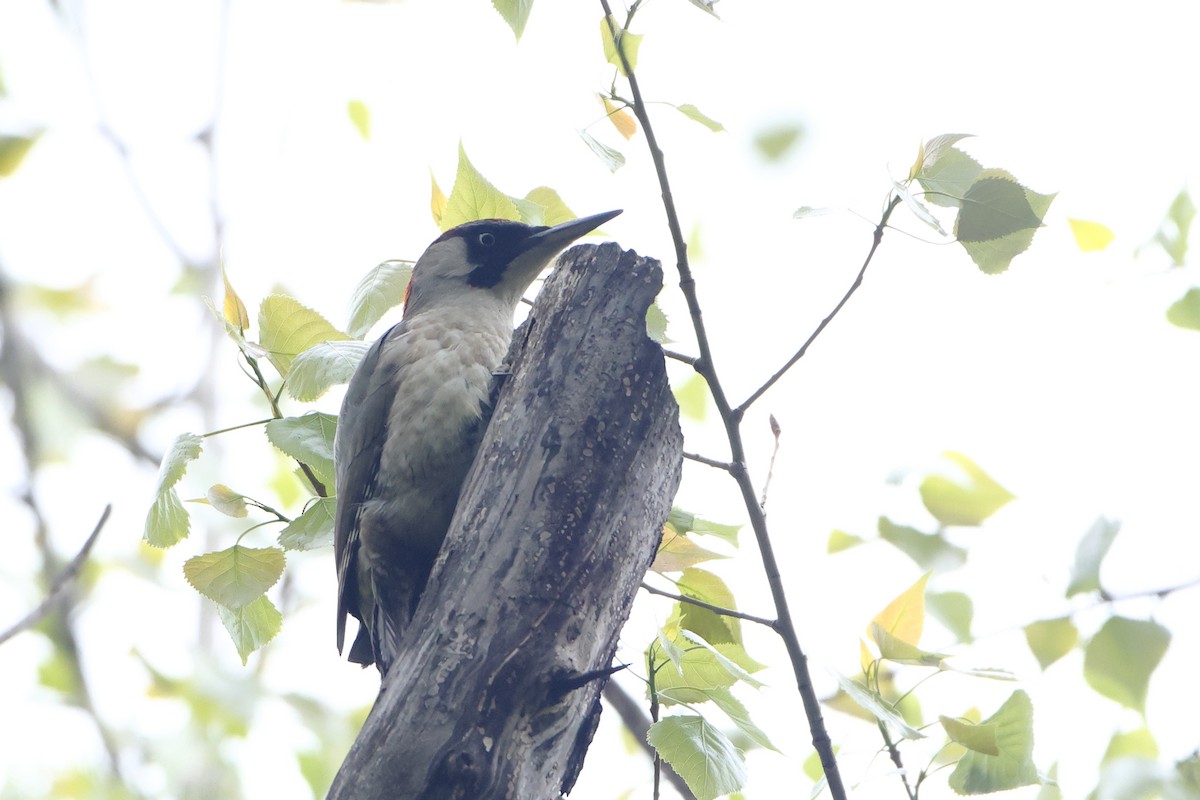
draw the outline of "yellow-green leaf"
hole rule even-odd
[[[193,557],[184,564],[183,570],[186,580],[200,593],[221,605],[231,609],[238,609],[248,604],[276,583],[282,574],[285,564],[284,552],[278,548],[250,548],[235,544],[230,548]]]
[[[222,513],[235,518],[245,518],[248,513],[245,497],[223,484],[215,484],[209,488],[206,496],[211,506]]]
[[[939,719],[949,738],[953,741],[973,751],[987,755],[996,756],[1000,755],[1000,750],[997,738],[998,727],[995,723],[985,724],[976,724],[940,715]]]
[[[1031,623],[1024,628],[1027,643],[1043,671],[1073,649],[1077,643],[1079,637],[1077,629],[1069,617],[1042,620]]]
[[[515,37],[518,42],[522,35],[532,8],[533,0],[493,0],[493,6],[513,31]]]
[[[41,133],[30,136],[14,136],[0,135],[0,177],[10,177],[20,165]]]
[[[719,122],[704,114],[694,104],[681,104],[674,107],[687,117],[709,129],[714,132],[720,132],[725,130],[724,126]]]
[[[199,457],[202,450],[202,438],[192,434],[181,434],[174,442],[161,463],[153,504],[147,516],[144,528],[144,540],[150,545],[161,548],[171,546],[187,536],[190,528],[189,517],[173,487],[182,477],[189,463]]]
[[[688,537],[678,533],[666,526],[651,569],[657,573],[680,572],[708,560],[728,558],[727,556],[701,547]]]
[[[320,314],[286,295],[272,294],[263,299],[259,312],[260,344],[266,351],[270,360],[281,376],[286,378],[292,362],[298,354],[318,343],[329,341],[343,341],[351,338],[335,328]]]
[[[334,515],[336,511],[336,497],[314,499],[300,516],[290,522],[279,534],[278,539],[280,546],[288,550],[311,550],[333,544],[334,522]]]
[[[469,221],[495,218],[499,219],[520,220],[520,214],[512,199],[495,187],[473,166],[460,142],[458,166],[455,181],[439,224],[443,232]]]
[[[699,422],[704,421],[712,404],[707,382],[697,373],[693,372],[681,385],[674,389],[674,395],[680,410],[680,414],[689,419]]]
[[[447,203],[447,199],[440,187],[431,169],[430,171],[431,187],[430,210],[435,223],[441,231],[447,229],[441,224],[445,214]]]
[[[607,96],[599,95],[607,116],[609,120],[621,135],[627,140],[631,139],[637,130],[636,120],[627,108],[618,108]]]
[[[268,439],[276,448],[297,461],[310,467],[327,488],[332,487],[334,478],[334,443],[337,421],[336,415],[318,412],[312,412],[301,416],[270,420],[264,427]]]
[[[261,595],[249,603],[236,609],[219,606],[218,611],[221,620],[236,646],[244,667],[250,654],[270,641],[281,629],[282,615],[265,595]]]
[[[943,456],[958,467],[962,475],[956,479],[931,474],[920,483],[919,492],[924,505],[937,520],[944,525],[956,525],[975,526],[980,524],[1015,497],[964,454],[946,451]]]
[[[698,800],[712,800],[740,789],[746,783],[746,773],[743,755],[721,731],[701,717],[690,715],[668,716],[651,725],[646,736],[647,740],[684,781]]]
[[[621,74],[627,76],[625,64],[627,61],[629,70],[636,71],[638,52],[643,36],[633,34],[623,30],[612,16],[606,16],[600,23],[603,47],[606,60],[615,66]],[[616,31],[616,43],[614,43],[614,31]],[[622,51],[618,53],[618,44]],[[623,52],[624,60],[620,57]]]
[[[223,314],[225,320],[240,333],[244,333],[250,322],[246,307],[233,288],[228,277],[223,263],[221,269],[224,287]]]
[[[1187,290],[1184,295],[1170,306],[1166,313],[1167,320],[1172,324],[1178,327],[1191,330],[1200,330],[1200,288],[1192,287]]]
[[[994,728],[997,754],[993,755],[971,749],[967,750],[948,779],[950,787],[960,794],[985,794],[1038,783],[1038,773],[1032,759],[1033,743],[1033,708],[1029,697],[1024,691],[1018,690],[1012,694],[996,713],[979,724]]]
[[[839,529],[834,529],[830,534],[827,541],[827,553],[831,554],[847,550],[864,543],[865,540],[861,537],[848,533]]]
[[[872,624],[896,639],[914,646],[919,643],[923,629],[925,610],[925,586],[931,573],[927,572],[911,586],[899,595],[872,619]],[[881,645],[872,633],[872,630],[868,629],[869,638]]]
[[[1171,631],[1156,622],[1120,617],[1111,617],[1085,646],[1084,675],[1089,685],[1099,693],[1125,706],[1144,713],[1151,675],[1165,654],[1171,639]]]
[[[555,190],[546,186],[540,186],[529,191],[524,199],[528,202],[536,205],[541,208],[541,225],[554,226],[576,219],[577,215],[570,209]]]
[[[1147,728],[1143,727],[1135,730],[1124,732],[1119,732],[1113,735],[1100,762],[1106,764],[1119,758],[1134,757],[1157,760],[1159,756],[1159,748],[1153,735]]]
[[[391,309],[403,303],[412,272],[413,262],[389,259],[375,266],[361,279],[352,297],[347,333],[352,339],[362,339],[379,320]]]
[[[351,99],[347,105],[347,113],[352,123],[363,140],[369,140],[371,133],[371,122],[369,109],[365,102],[359,99]]]
[[[1101,590],[1100,571],[1103,561],[1122,525],[1119,521],[1100,516],[1084,535],[1077,548],[1066,596],[1071,597],[1077,594]]]
[[[1100,223],[1072,218],[1067,219],[1078,247],[1082,252],[1091,252],[1103,250],[1115,239],[1115,234],[1106,226]]]

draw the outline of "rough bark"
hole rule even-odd
[[[645,311],[662,285],[660,264],[609,244],[572,248],[547,281],[510,354],[510,370],[442,550],[400,656],[384,680],[380,696],[328,794],[334,800],[381,800],[385,798],[550,800],[571,789],[598,721],[600,694],[635,593],[652,557],[680,477],[682,438],[660,348],[645,337]]]

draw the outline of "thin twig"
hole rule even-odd
[[[838,314],[861,285],[867,269],[870,264],[879,245],[891,214],[901,201],[900,195],[895,195],[887,205],[875,229],[872,244],[864,261],[854,281],[835,307],[820,323],[792,357],[733,411],[738,417],[742,417],[748,408],[779,380],[797,362],[804,356],[811,345]]]
[[[657,753],[645,738],[652,722],[637,700],[614,680],[609,680],[605,685],[603,691],[604,700],[616,711],[622,722],[642,750],[652,760]],[[685,800],[696,800],[685,782],[668,764],[663,764],[662,775]]]
[[[37,624],[52,611],[64,592],[77,576],[87,559],[93,546],[110,515],[112,508],[111,503],[105,507],[99,520],[79,551],[60,573],[51,586],[45,598],[22,619],[8,629],[0,633],[0,645],[22,632],[28,630]]]
[[[666,170],[664,156],[658,145],[641,90],[624,48],[619,45],[619,33],[608,0],[600,0],[610,32],[633,98],[633,109],[645,136],[660,187],[664,209],[675,250],[680,289],[686,301],[693,324],[699,355],[694,367],[706,381],[725,428],[731,452],[731,474],[737,484],[747,510],[777,614],[775,629],[785,643],[809,725],[814,747],[818,753],[833,800],[846,800],[846,793],[824,722],[820,705],[789,609],[783,583],[764,515],[755,495],[754,486],[746,465],[745,449],[740,430],[741,415],[732,409],[719,379],[702,314],[695,283],[688,261],[686,245]]]
[[[684,595],[662,590],[643,582],[641,588],[650,593],[710,610],[719,615],[735,618],[759,624],[776,630],[776,621],[742,612],[713,604]]]
[[[664,356],[680,362],[690,366],[695,366],[697,359],[696,357],[680,353],[664,348],[663,349]]]
[[[709,458],[695,453],[685,452],[681,455],[686,459],[694,461],[714,468],[723,470],[727,472],[731,470],[732,466],[730,463]]]
[[[772,413],[769,417],[770,428],[774,439],[774,444],[772,454],[769,462],[767,475],[765,479],[759,503],[765,514],[769,488],[773,477],[775,465],[780,447],[781,427]]]

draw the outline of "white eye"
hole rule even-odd
[[[486,247],[490,247],[495,244],[495,237],[492,233],[484,232],[479,235],[478,240],[480,244]]]

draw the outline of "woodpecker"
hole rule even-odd
[[[467,222],[440,235],[415,263],[405,300],[403,317],[369,349],[351,379],[340,412],[335,441],[336,482],[335,553],[338,579],[337,646],[343,652],[348,614],[360,622],[348,659],[365,667],[375,663],[384,675],[396,656],[401,635],[411,619],[453,515],[463,482],[482,438],[493,376],[510,346],[515,310],[524,292],[555,255],[573,241],[621,213],[618,209],[549,227],[495,219]]]

